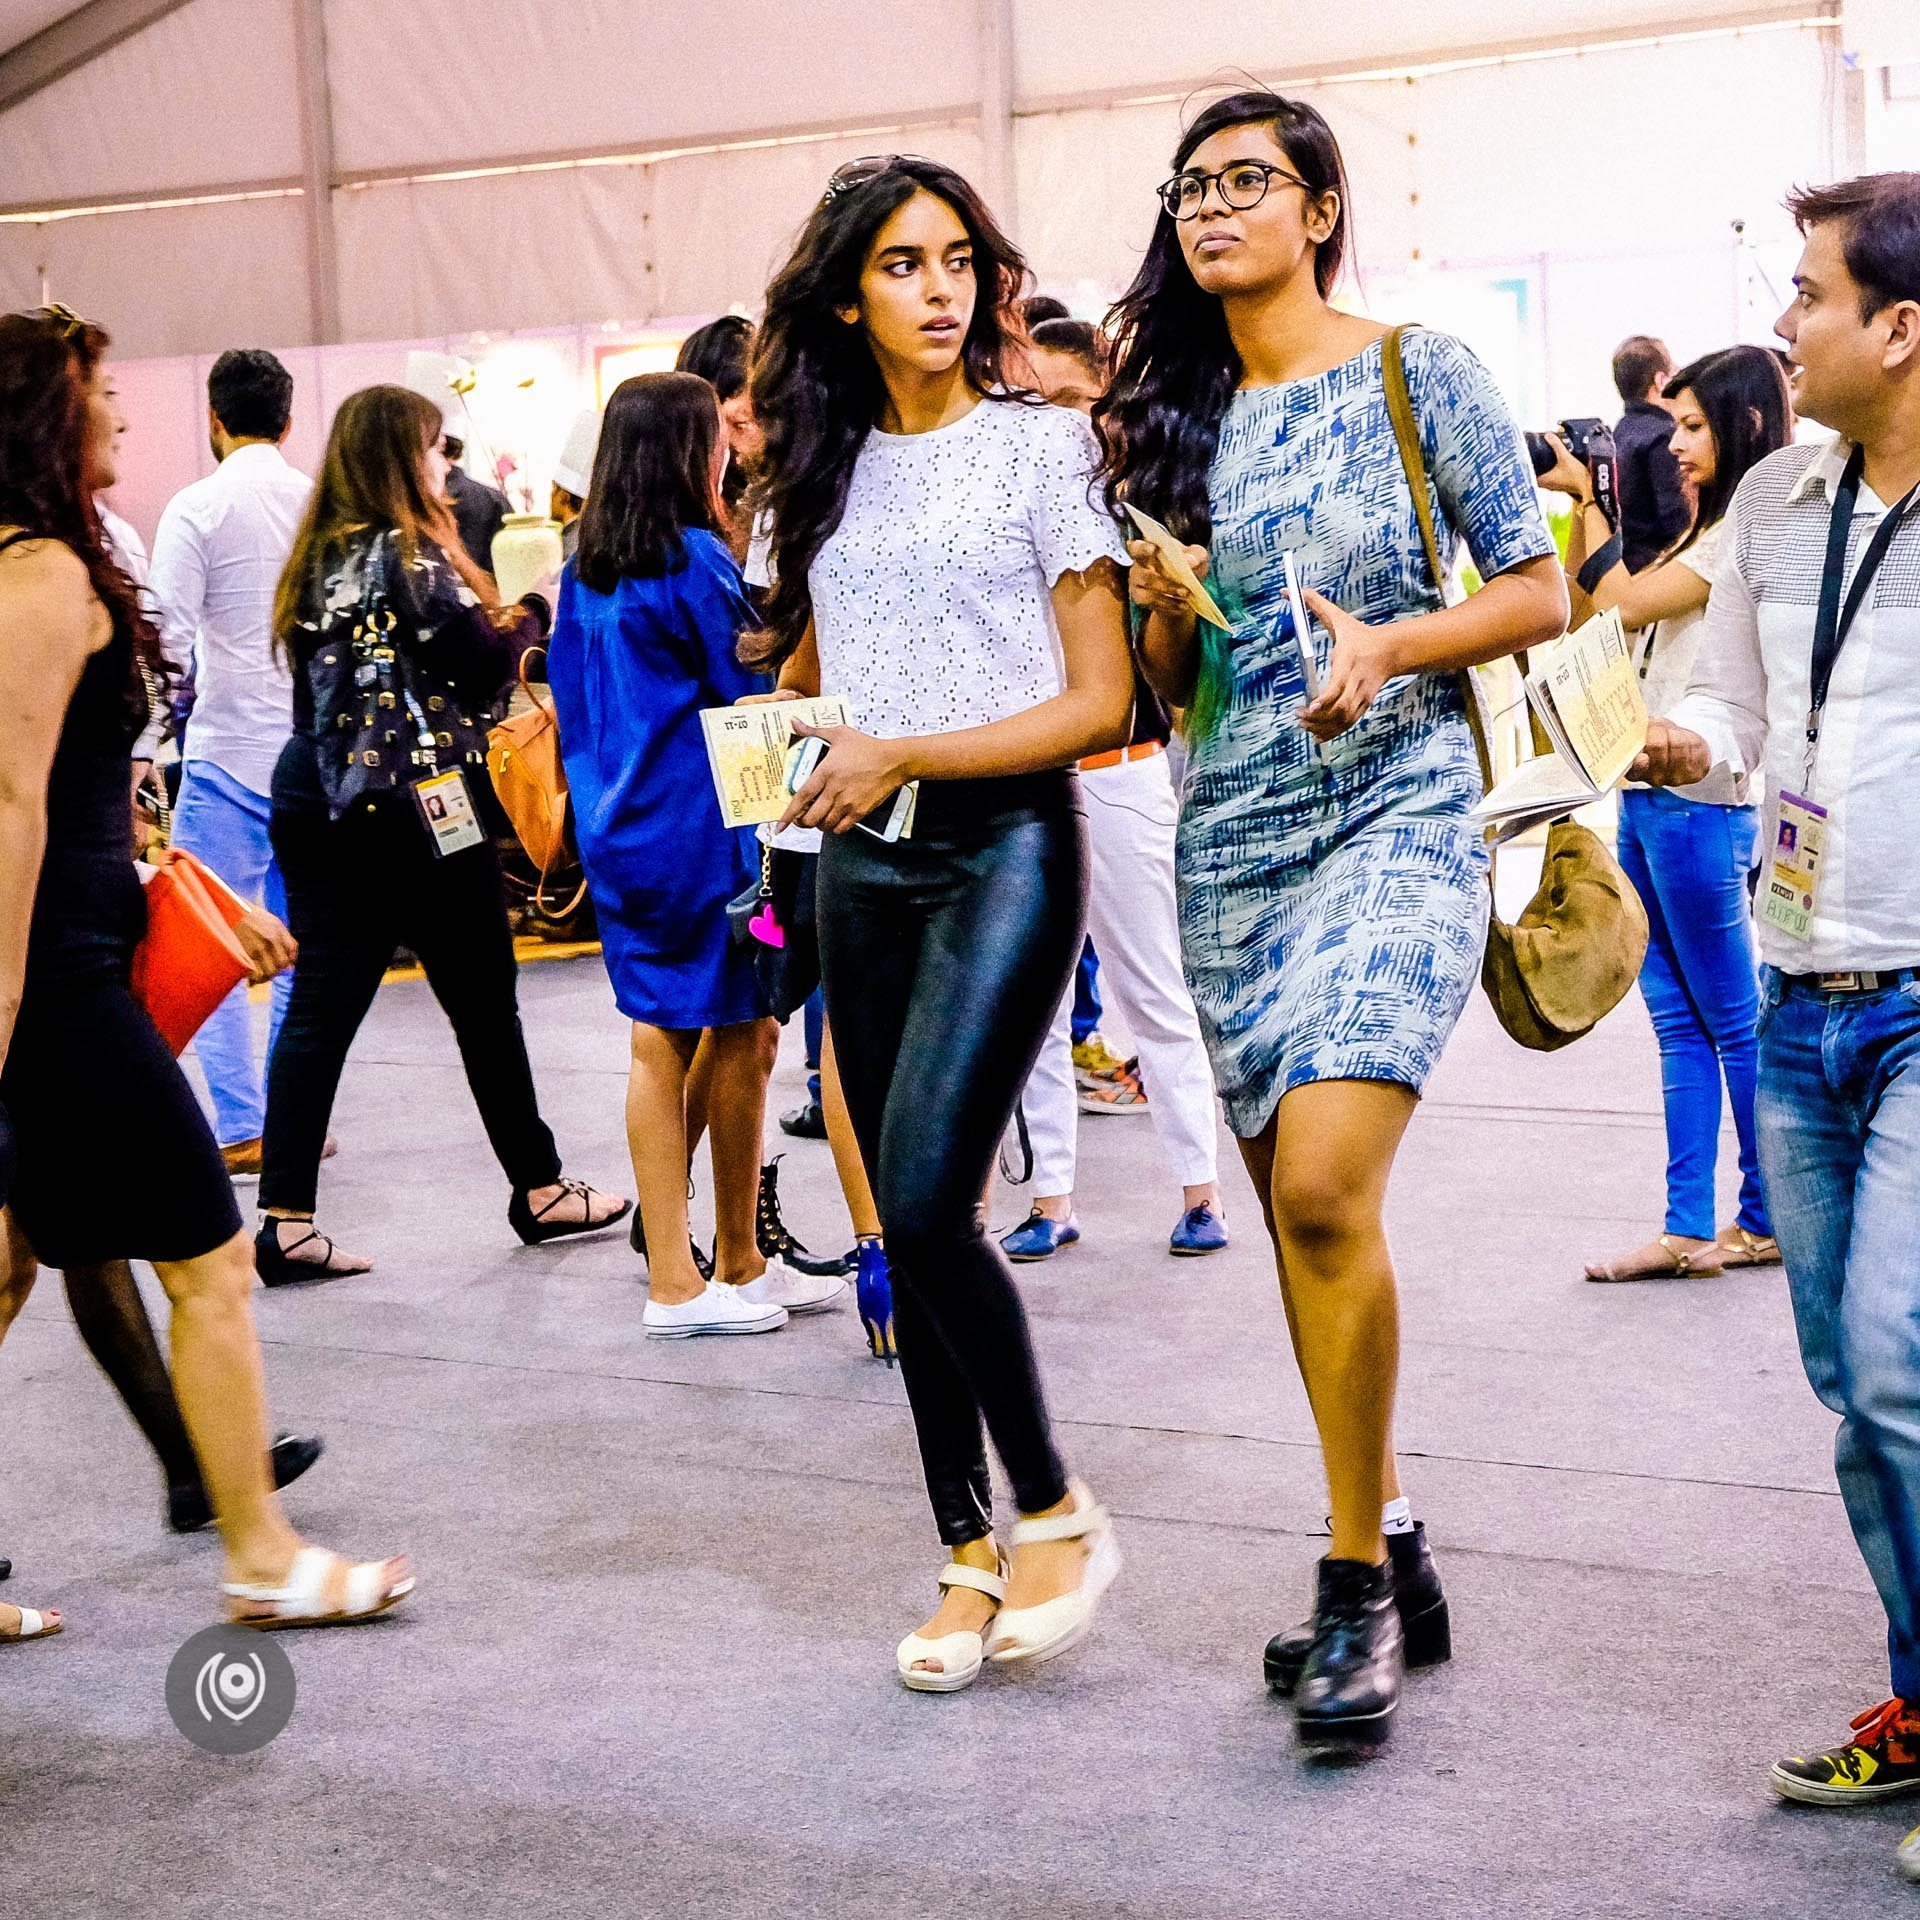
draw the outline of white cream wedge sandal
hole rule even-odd
[[[1075,1503],[1072,1512],[1037,1518],[1019,1518],[1012,1531],[1012,1546],[1049,1541],[1085,1539],[1088,1551],[1078,1588],[1035,1607],[1001,1610],[989,1636],[985,1656],[997,1664],[1036,1663],[1058,1656],[1079,1643],[1090,1630],[1098,1603],[1121,1569],[1121,1559],[1107,1512],[1096,1504],[1085,1485],[1076,1479],[1069,1487]]]
[[[63,1623],[57,1611],[46,1613],[24,1606],[17,1606],[15,1610],[21,1615],[18,1631],[0,1634],[0,1644],[16,1644],[53,1636],[63,1631]]]
[[[972,1684],[984,1665],[984,1642],[981,1633],[963,1630],[933,1638],[910,1633],[897,1645],[897,1663],[900,1680],[909,1690],[939,1693],[957,1692]],[[950,1560],[939,1576],[940,1589],[962,1588],[980,1592],[998,1604],[1004,1599],[1008,1563],[1002,1558],[997,1573]],[[938,1660],[939,1670],[917,1667],[916,1661]]]
[[[308,1546],[297,1552],[285,1583],[278,1587],[227,1583],[221,1589],[231,1602],[229,1623],[264,1631],[346,1624],[376,1618],[404,1600],[414,1591],[415,1581],[405,1559],[353,1564],[324,1549]]]

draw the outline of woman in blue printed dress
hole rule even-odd
[[[1291,1697],[1307,1749],[1331,1753],[1379,1744],[1390,1728],[1404,1665],[1446,1657],[1447,1610],[1424,1538],[1401,1495],[1391,1453],[1399,1309],[1382,1214],[1387,1177],[1419,1094],[1478,976],[1488,913],[1485,854],[1467,816],[1481,788],[1458,670],[1551,639],[1564,629],[1568,600],[1518,434],[1489,376],[1463,345],[1441,334],[1408,334],[1403,355],[1443,544],[1464,536],[1487,586],[1447,611],[1431,575],[1384,398],[1382,326],[1327,305],[1345,253],[1347,189],[1337,143],[1316,110],[1263,91],[1217,102],[1184,135],[1144,265],[1115,312],[1120,372],[1099,411],[1109,492],[1168,522],[1211,585],[1234,630],[1203,629],[1149,545],[1131,548],[1141,661],[1159,693],[1186,709],[1190,759],[1178,843],[1183,955],[1231,1125],[1266,1209],[1287,1317],[1324,1450],[1333,1535],[1318,1575],[1314,1620],[1268,1646],[1268,1682]],[[1323,684],[1310,704],[1282,585],[1282,556],[1291,550],[1319,632],[1310,636]]]

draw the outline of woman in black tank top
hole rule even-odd
[[[0,1293],[0,1337],[20,1309],[37,1261],[68,1268],[142,1257],[152,1263],[174,1309],[173,1343],[180,1403],[224,1538],[229,1615],[245,1623],[320,1623],[382,1611],[412,1589],[404,1560],[349,1565],[299,1541],[274,1500],[260,1438],[267,1432],[262,1362],[249,1308],[254,1267],[222,1161],[196,1099],[129,982],[146,910],[131,855],[130,751],[149,710],[145,676],[164,667],[131,583],[106,554],[92,494],[112,482],[113,407],[102,368],[105,334],[59,309],[0,318],[0,708],[9,714],[9,753],[0,760],[0,1093],[16,1152]],[[0,1607],[0,1644],[58,1629],[58,1620]]]

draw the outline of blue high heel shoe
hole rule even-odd
[[[861,1238],[857,1247],[856,1298],[857,1308],[872,1354],[893,1366],[897,1357],[893,1320],[893,1304],[889,1268],[883,1245],[879,1239]]]

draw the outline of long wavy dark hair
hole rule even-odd
[[[90,385],[111,341],[104,329],[59,309],[0,315],[0,524],[63,543],[84,563],[93,590],[111,617],[115,636],[130,641],[133,661],[127,694],[129,714],[144,724],[149,701],[142,667],[159,684],[170,673],[156,633],[143,610],[135,584],[110,555],[95,501],[87,482],[86,455]]]
[[[294,629],[310,614],[328,570],[353,543],[367,535],[394,532],[403,558],[412,563],[423,542],[430,542],[485,607],[497,611],[500,598],[491,576],[475,567],[460,540],[449,503],[429,493],[426,455],[440,437],[444,417],[432,400],[399,385],[375,385],[347,395],[333,418],[321,467],[276,591],[273,622],[276,641],[289,650]]]
[[[1222,421],[1244,371],[1229,334],[1221,300],[1197,285],[1182,253],[1176,221],[1162,208],[1140,269],[1107,318],[1115,359],[1114,379],[1092,415],[1103,449],[1102,479],[1115,509],[1123,497],[1161,519],[1186,542],[1205,545],[1212,531],[1207,479]],[[1338,210],[1332,230],[1315,252],[1314,275],[1323,299],[1336,286],[1346,253],[1350,219],[1346,172],[1332,129],[1314,106],[1257,88],[1231,95],[1206,108],[1185,130],[1171,164],[1178,173],[1202,143],[1225,127],[1266,125],[1314,196],[1338,195]]]
[[[612,594],[622,577],[658,577],[685,563],[685,530],[698,527],[724,538],[725,508],[714,481],[722,425],[715,390],[708,379],[687,371],[644,374],[622,381],[608,400],[574,564],[581,583],[596,592]]]
[[[836,174],[771,285],[753,363],[750,392],[766,444],[762,470],[748,502],[770,525],[773,584],[755,662],[778,663],[798,645],[812,616],[809,570],[841,520],[857,452],[887,401],[884,383],[862,327],[845,324],[835,312],[858,301],[861,271],[874,236],[900,206],[922,189],[945,202],[961,222],[972,246],[977,298],[963,346],[965,378],[986,399],[1030,399],[1008,376],[1008,348],[1023,330],[1012,308],[1027,281],[1027,265],[974,188],[954,170],[927,158],[897,155],[844,168]]]
[[[1662,390],[1669,401],[1690,389],[1712,434],[1715,452],[1715,477],[1701,489],[1692,526],[1665,558],[1683,551],[1726,514],[1740,480],[1757,462],[1789,444],[1792,437],[1789,389],[1780,361],[1770,349],[1752,345],[1739,345],[1700,357],[1671,376]]]

